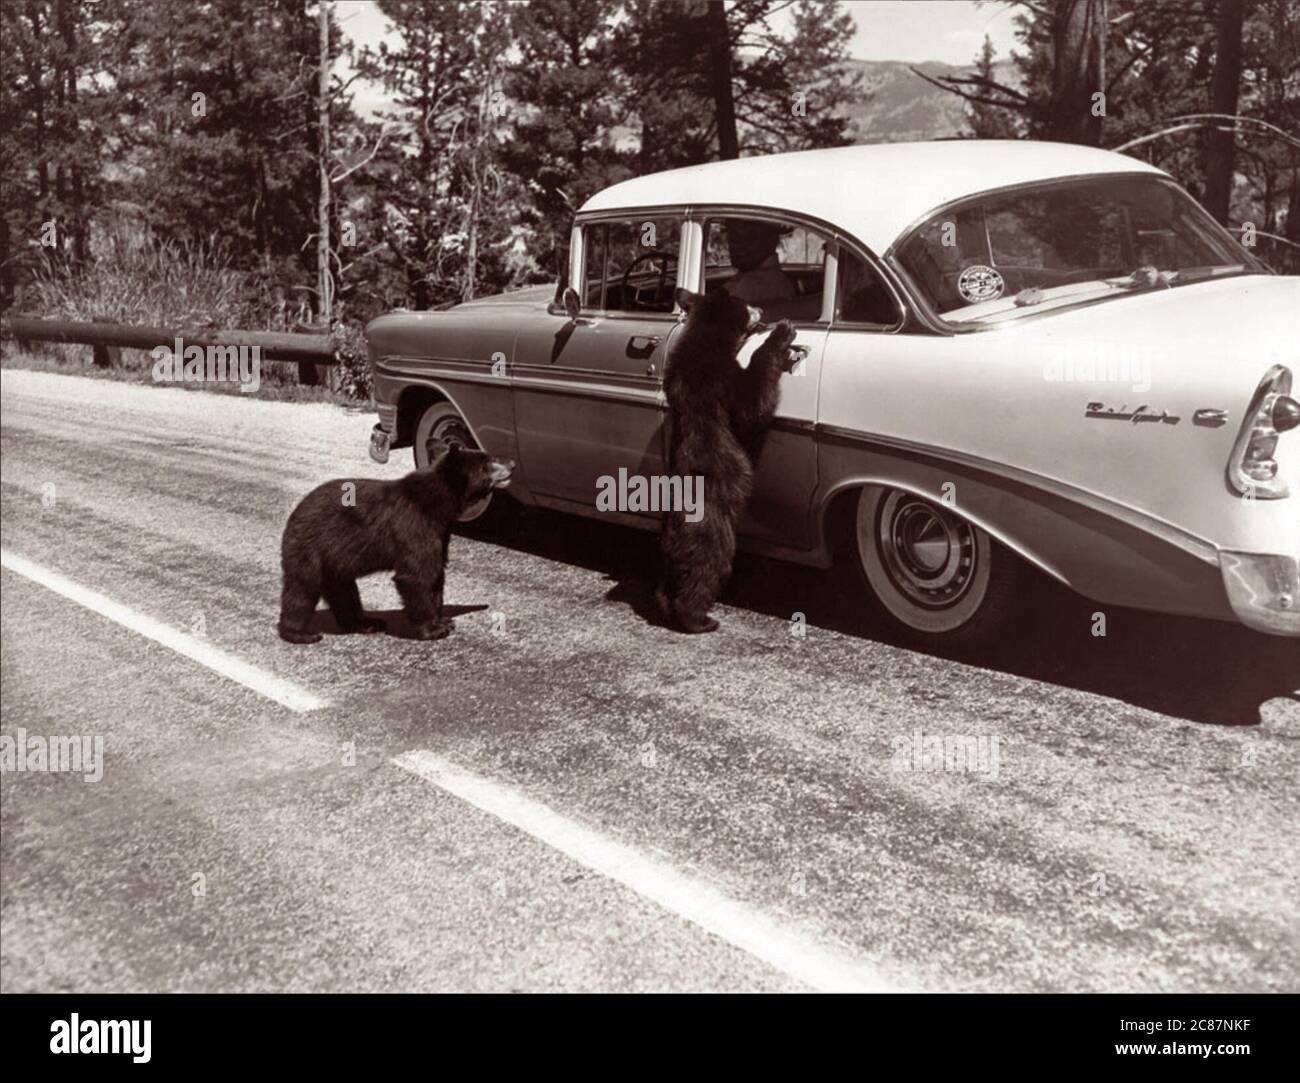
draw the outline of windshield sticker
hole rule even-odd
[[[999,272],[991,266],[975,264],[964,268],[959,277],[957,285],[960,295],[967,303],[974,304],[998,299],[1004,291],[1005,283]]]

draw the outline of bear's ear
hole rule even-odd
[[[683,311],[689,313],[693,305],[698,301],[702,300],[702,295],[690,291],[680,287],[675,290],[674,296],[677,303]]]
[[[445,468],[454,466],[463,455],[463,446],[459,441],[453,440],[440,441],[441,450],[434,460],[436,465]]]

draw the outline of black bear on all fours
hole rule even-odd
[[[674,343],[667,361],[664,384],[673,423],[669,472],[677,477],[703,476],[703,513],[698,522],[689,522],[681,510],[666,513],[661,543],[665,575],[655,598],[666,620],[681,630],[693,633],[715,631],[719,624],[707,614],[731,571],[736,545],[736,527],[750,495],[755,465],[778,403],[780,375],[792,370],[796,358],[790,348],[796,333],[788,320],[778,323],[744,368],[736,358],[746,337],[760,327],[761,312],[722,290],[701,296],[679,289],[676,298],[687,313],[686,325]]]
[[[281,638],[294,643],[315,643],[323,637],[310,627],[318,600],[323,594],[341,631],[376,632],[384,627],[383,621],[363,616],[356,578],[391,568],[407,616],[419,639],[439,639],[452,631],[452,622],[443,616],[443,589],[451,526],[466,507],[508,483],[514,464],[453,444],[430,465],[396,480],[340,479],[324,483],[305,496],[289,516],[282,539],[283,592],[278,630]]]

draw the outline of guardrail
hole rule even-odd
[[[225,330],[205,328],[128,326],[103,321],[79,322],[16,315],[0,319],[0,334],[20,341],[40,341],[88,345],[96,348],[95,363],[103,365],[111,363],[110,349],[131,348],[150,350],[158,346],[173,347],[178,337],[187,345],[208,346],[258,347],[263,360],[319,365],[331,365],[337,362],[330,335],[326,334]]]

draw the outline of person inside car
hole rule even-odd
[[[780,227],[770,223],[748,220],[730,219],[725,222],[727,244],[732,264],[739,272],[723,287],[728,293],[760,308],[769,304],[794,300],[798,295],[794,284],[781,268],[778,252],[781,235]]]

